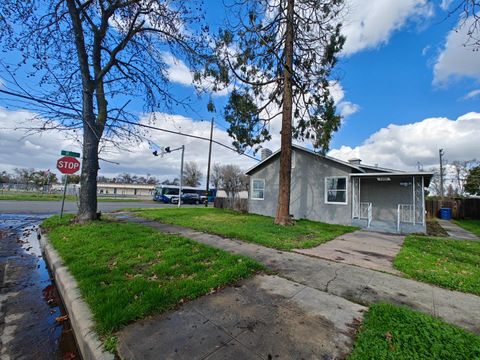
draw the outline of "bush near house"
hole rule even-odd
[[[480,242],[414,235],[410,235],[405,240],[401,250],[394,260],[394,267],[408,275],[409,277],[450,289],[476,294],[480,296]]]
[[[427,233],[429,236],[448,237],[448,234],[446,230],[441,227],[441,226],[436,219],[428,219],[426,222]]]
[[[230,210],[211,208],[201,208],[179,209],[171,208],[167,209],[147,209],[137,210],[136,214],[148,219],[170,224],[178,225],[222,236],[255,243],[280,250],[291,250],[297,248],[310,248],[333,239],[343,234],[357,230],[356,227],[322,223],[308,220],[297,220],[293,226],[281,226],[273,224],[273,218],[254,214],[239,213]]]

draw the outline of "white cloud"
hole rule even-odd
[[[39,128],[42,124],[40,120],[34,118],[35,114],[27,111],[10,111],[0,108],[0,169],[11,171],[13,168],[18,167],[53,169],[56,163],[56,159],[60,157],[60,150],[65,149],[79,150],[80,146],[72,137],[73,133],[62,133],[55,131],[37,133],[33,133],[28,136],[24,128],[29,127],[35,127]]]
[[[440,6],[441,9],[444,10],[448,10],[453,1],[454,0],[442,0]]]
[[[357,112],[360,110],[360,106],[351,102],[347,101],[343,101],[337,105],[340,112],[340,114],[344,119]]]
[[[437,85],[445,85],[451,80],[462,77],[468,77],[480,79],[480,52],[474,50],[470,47],[464,45],[468,39],[468,32],[473,19],[469,17],[464,24],[458,26],[447,34],[444,47],[438,57],[434,67],[434,78],[433,83]]]
[[[360,106],[349,101],[344,100],[345,96],[345,92],[341,84],[337,81],[331,81],[329,89],[337,107],[339,113],[344,119],[360,110]]]
[[[178,59],[169,53],[163,53],[162,58],[165,63],[168,67],[167,71],[168,75],[168,79],[172,82],[178,83],[184,85],[189,86],[193,85],[193,75],[188,66],[182,61]]]
[[[67,131],[60,132],[48,131],[26,137],[25,130],[15,130],[22,122],[25,126],[40,125],[42,120],[31,120],[35,114],[24,111],[10,111],[0,108],[0,170],[12,171],[16,167],[21,167],[54,170],[62,149],[77,151],[81,151],[81,145],[73,139],[74,133]],[[121,164],[117,165],[108,162],[100,161],[100,175],[113,176],[126,172],[144,176],[148,173],[160,179],[171,179],[179,176],[180,159],[180,152],[174,152],[163,157],[154,157],[147,141],[137,143],[132,141],[123,141],[122,146],[131,150],[125,151],[114,148],[108,148],[100,154],[101,158]],[[185,145],[185,161],[197,161],[205,175],[208,157],[208,145],[207,141],[156,131],[152,131],[143,135],[154,143],[163,146],[175,147]],[[167,129],[205,137],[209,138],[210,130],[210,122],[197,122],[185,117],[177,115],[157,114],[155,125]],[[212,154],[212,163],[236,164],[245,170],[257,162],[213,143]],[[229,146],[232,140],[225,131],[215,128],[214,133],[214,139]],[[147,123],[149,118],[143,117],[140,122]]]
[[[422,50],[421,54],[423,55],[421,56],[426,56],[431,49],[431,45],[429,45],[425,46]]]
[[[336,81],[330,81],[329,85],[329,89],[330,93],[333,98],[334,102],[337,104],[342,101],[345,96],[345,92],[340,82]]]
[[[477,90],[473,90],[467,93],[467,94],[462,98],[466,100],[475,98],[479,96],[480,94],[480,89],[475,89]]]
[[[328,155],[346,160],[353,158],[361,158],[363,163],[397,169],[411,170],[416,169],[417,162],[421,163],[426,170],[438,164],[438,148],[444,148],[448,161],[461,160],[466,160],[478,157],[478,134],[480,134],[480,113],[471,112],[459,117],[455,120],[440,117],[434,118],[428,118],[412,124],[399,125],[391,124],[381,129],[372,135],[360,145],[355,147],[345,146],[330,151]]]
[[[163,53],[162,58],[167,66],[168,66],[167,70],[168,78],[171,82],[177,83],[186,86],[194,86],[194,79],[193,74],[189,67],[181,60],[175,57],[169,53]],[[213,96],[226,96],[231,91],[232,87],[230,86],[214,92],[212,92],[214,86],[214,81],[213,77],[203,78],[201,88],[207,92],[211,92]]]
[[[344,54],[349,55],[365,49],[374,48],[387,43],[394,32],[406,25],[409,20],[416,20],[429,18],[433,15],[432,4],[426,0],[347,0],[346,5],[347,13],[343,22],[343,32],[346,37],[346,41],[343,52]]]

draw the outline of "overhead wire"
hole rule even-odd
[[[107,115],[107,119],[131,125],[149,129],[187,137],[201,140],[206,141],[210,141],[210,139],[202,136],[190,134],[158,127],[157,126],[149,125],[123,119],[115,118],[108,116]],[[0,89],[0,93],[15,97],[21,98],[27,100],[32,101],[43,104],[57,107],[73,111],[78,112],[79,110],[71,106],[61,104],[48,100],[41,99],[34,97],[30,95],[26,95],[2,89]],[[237,149],[222,143],[216,140],[212,139],[211,141],[216,144],[227,149],[235,152],[240,155],[242,155],[255,160],[260,161],[259,159],[253,156],[243,152],[238,152]]]

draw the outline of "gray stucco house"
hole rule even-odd
[[[363,165],[358,158],[346,162],[327,156],[320,155],[308,149],[293,144],[292,161],[292,176],[290,212],[295,219],[307,219],[329,223],[359,226],[366,229],[389,232],[409,233],[426,231],[425,214],[425,188],[428,187],[433,174],[425,172],[406,172],[373,166]],[[250,178],[248,205],[249,212],[269,216],[275,216],[278,193],[280,151],[278,151],[245,172]]]

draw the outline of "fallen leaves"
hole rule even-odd
[[[65,315],[57,317],[55,319],[56,322],[60,323],[64,322],[68,320],[68,315]]]
[[[395,349],[393,342],[393,336],[391,332],[389,331],[385,333],[385,337],[387,341],[389,348],[392,351],[396,350]]]

